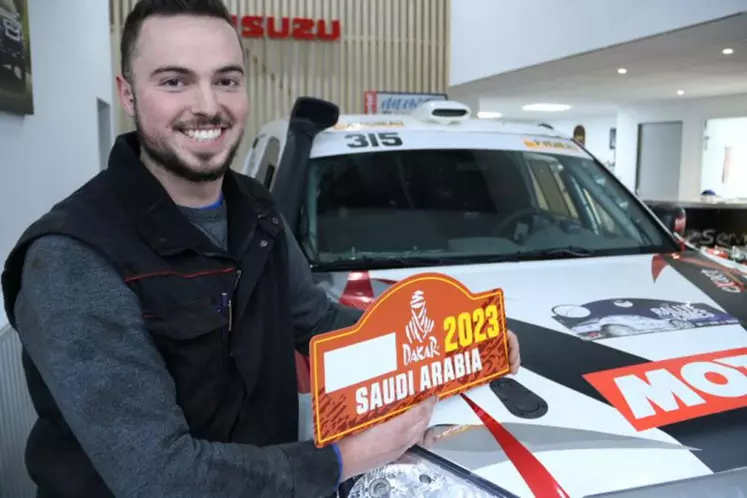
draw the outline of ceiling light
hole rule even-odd
[[[734,50],[731,48],[726,48],[722,50],[722,54],[726,55],[730,55],[734,53]]]
[[[501,118],[502,114],[498,112],[490,111],[480,111],[477,113],[477,117],[481,119],[494,119]]]
[[[681,96],[685,94],[684,90],[680,89],[681,90],[677,90],[677,95]]]
[[[527,111],[550,112],[558,112],[565,111],[571,108],[571,105],[557,104],[541,103],[532,104],[523,106],[523,110]]]
[[[625,74],[627,73],[627,69],[625,68],[619,68],[618,71],[619,74]]]

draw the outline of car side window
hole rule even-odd
[[[280,154],[280,143],[278,139],[272,137],[269,138],[260,162],[258,170],[258,179],[263,182],[264,186],[269,189],[275,174]]]

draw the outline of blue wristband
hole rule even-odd
[[[333,442],[332,446],[336,454],[338,462],[339,472],[339,476],[337,482],[335,486],[335,489],[339,488],[340,485],[342,480],[343,472],[343,463],[341,453],[337,444]]]

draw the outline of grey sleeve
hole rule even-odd
[[[249,445],[213,443],[191,437],[185,418],[176,401],[174,383],[143,325],[138,300],[116,272],[86,246],[64,237],[48,236],[35,242],[27,254],[20,294],[15,307],[18,334],[55,399],[66,421],[95,467],[115,495],[147,497],[302,497],[315,498],[331,494],[339,475],[337,457],[332,447],[318,449],[310,442],[260,448]]]
[[[356,308],[341,305],[332,301],[322,289],[314,283],[308,262],[293,234],[287,229],[289,271],[290,279],[289,286],[292,306],[291,310],[296,339],[296,347],[303,355],[308,355],[309,342],[314,335],[335,330],[354,325],[362,315],[363,311]]]

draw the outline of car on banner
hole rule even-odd
[[[440,273],[456,279],[474,293],[503,289],[507,324],[521,343],[521,371],[438,403],[432,422],[444,434],[432,449],[415,448],[399,461],[360,477],[345,496],[620,497],[730,496],[729,490],[747,489],[747,300],[747,275],[689,247],[596,159],[572,139],[545,127],[472,118],[469,107],[453,101],[432,101],[405,115],[341,115],[331,102],[299,98],[289,118],[266,124],[259,132],[243,170],[271,189],[286,221],[306,255],[316,282],[336,302],[365,309],[391,286],[419,273]],[[308,396],[301,392],[304,425],[301,438],[312,438]]]
[[[645,299],[606,299],[580,305],[561,305],[553,307],[554,318],[578,336],[590,340],[660,332],[697,327],[703,327],[732,324],[739,324],[738,320],[726,313],[706,304]]]

